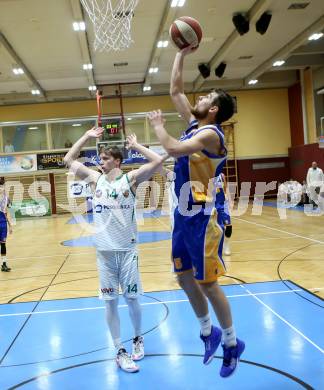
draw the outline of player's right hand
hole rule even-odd
[[[87,131],[86,134],[88,137],[93,138],[98,138],[103,134],[104,130],[103,128],[99,127],[97,128],[93,127],[93,128]]]

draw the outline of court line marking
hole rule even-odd
[[[240,284],[240,287],[244,289],[246,291],[261,304],[265,307],[273,314],[281,320],[303,338],[311,344],[323,354],[324,354],[324,349],[323,349],[305,335],[298,329],[289,322],[283,317],[274,310],[260,299],[253,293],[247,288],[244,285]]]
[[[96,307],[75,308],[71,309],[67,309],[53,310],[33,312],[17,313],[0,314],[0,318],[3,317],[9,317],[30,315],[55,313],[68,312],[99,310],[104,309],[106,306],[94,306]],[[292,289],[290,290],[274,291],[257,293],[254,295],[264,295],[283,294],[297,292],[306,292],[302,289]],[[188,299],[182,299],[178,300],[173,300],[154,302],[141,303],[141,306],[155,305],[188,302]],[[243,294],[227,295],[227,298],[249,297],[254,294],[248,292],[247,294]],[[308,289],[311,291],[324,290],[324,286],[320,288],[314,288]],[[123,305],[118,305],[119,308],[123,308],[128,306],[125,304]],[[28,304],[28,302],[24,302],[24,304]],[[242,286],[241,283],[237,285]]]
[[[321,244],[324,244],[324,241],[318,240],[308,237],[303,236],[295,233],[293,233],[283,230],[271,227],[267,225],[262,224],[251,221],[248,221],[244,219],[236,217],[233,217],[234,219],[251,224],[262,227],[272,230],[282,233],[283,233],[296,237],[301,238],[314,242]]]

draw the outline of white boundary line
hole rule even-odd
[[[33,312],[17,313],[4,314],[0,314],[0,318],[3,317],[10,317],[19,316],[34,315],[55,313],[68,312],[99,310],[105,309],[105,306],[96,306],[94,307],[90,307],[69,309],[53,310]],[[265,295],[282,294],[305,291],[301,289],[291,289],[293,290],[272,291],[268,292],[264,292],[252,294],[247,290],[248,294],[243,294],[227,295],[227,299],[228,298],[250,297],[252,295],[256,297],[258,295]],[[188,299],[181,299],[179,300],[173,300],[152,302],[142,303],[141,306],[156,305],[177,303],[188,302]],[[313,288],[309,290],[324,290],[324,287],[320,288]],[[117,307],[122,308],[127,307],[127,305],[120,305]],[[77,299],[83,299],[81,297]]]
[[[308,237],[303,236],[298,234],[293,233],[283,230],[271,227],[267,225],[262,224],[250,221],[236,217],[233,217],[233,219],[234,219],[251,224],[262,227],[272,230],[282,233],[283,233],[296,237],[304,239],[321,244],[324,244],[324,241],[318,240]]]
[[[324,350],[300,331],[284,318],[275,311],[269,306],[260,299],[254,294],[247,289],[244,285],[240,284],[241,289],[242,288],[246,291],[261,304],[265,307],[273,314],[281,320],[293,330],[311,344],[323,354],[324,354]]]

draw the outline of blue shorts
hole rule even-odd
[[[0,220],[0,242],[5,242],[7,237],[7,221],[4,221],[6,222]]]
[[[197,214],[193,216],[182,216],[177,207],[174,214],[174,226],[172,234],[172,256],[174,271],[176,273],[182,273],[191,269],[196,280],[201,283],[207,283],[215,281],[226,272],[225,264],[222,258],[222,252],[224,237],[224,226],[220,217],[215,208],[209,214],[202,210]]]
[[[231,218],[229,214],[227,213],[226,212],[224,209],[220,209],[219,211],[218,209],[219,216],[220,214],[220,218],[222,222],[222,223],[224,226],[231,225]]]

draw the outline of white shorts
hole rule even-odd
[[[119,285],[121,288],[122,294],[127,298],[137,298],[142,291],[138,263],[138,253],[136,249],[132,250],[126,251],[97,251],[97,264],[99,276],[99,297],[105,300],[109,300],[117,298],[119,294]]]

